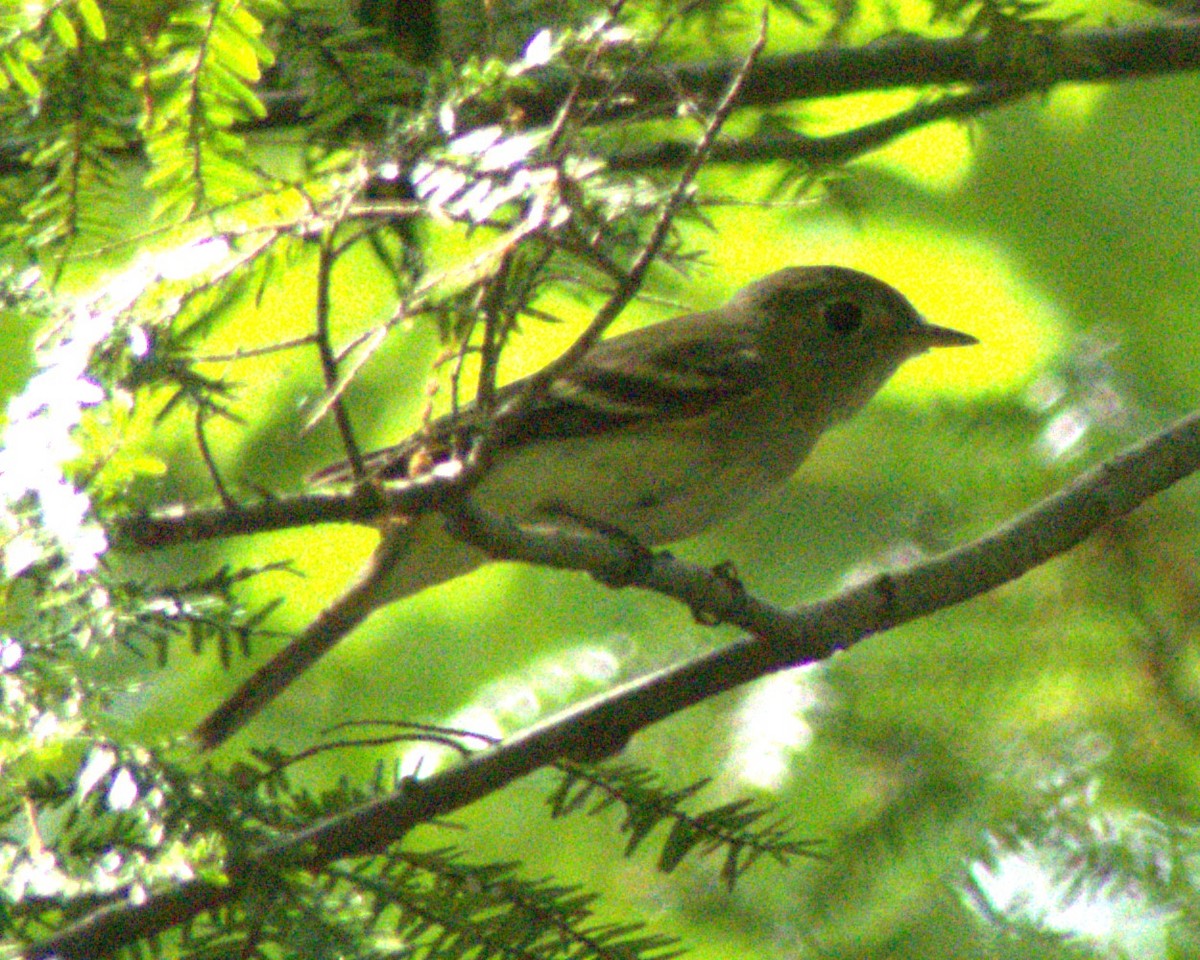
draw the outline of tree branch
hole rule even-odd
[[[1200,69],[1200,19],[1185,20],[1076,31],[1041,37],[1036,70],[1018,56],[1005,56],[994,39],[977,36],[937,39],[909,35],[881,39],[860,47],[833,47],[761,58],[745,79],[738,107],[768,107],[799,100],[877,90],[962,84],[1045,88],[1062,82],[1101,82]],[[741,63],[736,59],[651,68],[627,79],[622,101],[594,114],[595,123],[673,115],[681,99],[713,103],[727,87]],[[547,123],[574,78],[564,76],[543,77],[529,93],[515,97],[529,124]],[[476,122],[492,122],[495,117],[481,112]],[[601,87],[583,93],[600,96]]]
[[[281,497],[241,506],[193,508],[174,506],[146,514],[109,518],[105,522],[110,542],[118,549],[156,549],[210,539],[238,536],[325,523],[354,523],[368,525],[387,515],[420,513],[435,508],[455,494],[460,486],[458,479],[430,475],[382,488],[365,483],[350,492],[314,492]]]
[[[143,901],[100,909],[28,949],[29,960],[97,958],[139,939],[147,938],[244,896],[273,871],[293,869],[318,870],[335,860],[378,852],[416,826],[464,807],[565,756],[595,755],[596,741],[611,749],[644,728],[705,699],[775,671],[819,660],[864,638],[979,595],[1026,574],[1200,468],[1200,413],[1195,413],[1092,470],[990,534],[906,570],[883,574],[836,596],[785,612],[730,589],[730,578],[658,553],[632,571],[631,582],[700,606],[753,633],[713,652],[632,682],[582,704],[425,779],[406,781],[396,793],[249,852],[222,886],[195,879]],[[539,550],[558,551],[554,565],[597,572],[629,563],[625,545],[592,536],[572,564],[557,535],[493,530],[513,552],[535,558]]]
[[[933,39],[916,36],[889,37],[860,47],[836,47],[760,58],[747,77],[737,107],[771,107],[798,100],[876,90],[962,84],[1045,89],[1057,83],[1096,83],[1200,70],[1200,19],[1188,19],[1073,31],[1040,38],[1039,70],[1032,71],[1018,59],[998,57],[995,42],[979,36]],[[713,103],[728,86],[742,62],[733,58],[674,67],[661,66],[635,71],[623,79],[623,102],[605,109],[597,108],[588,114],[590,123],[673,115],[681,99]],[[531,127],[550,123],[579,78],[564,73],[535,77],[532,90],[514,93],[508,102],[518,107]],[[270,110],[266,119],[237,128],[242,132],[303,125],[310,97],[301,90],[267,92],[262,98]],[[25,172],[29,142],[13,139],[0,143],[0,177]],[[473,111],[468,103],[459,115],[461,132],[502,120],[498,107],[477,106]],[[584,83],[583,98],[601,96],[605,85],[599,80]]]
[[[723,141],[715,144],[708,158],[710,163],[761,163],[779,160],[821,166],[836,166],[879,148],[913,130],[943,120],[970,117],[1017,100],[1034,91],[1030,85],[990,85],[962,94],[942,96],[930,102],[920,103],[895,115],[836,134],[814,137],[791,131],[759,134],[741,140]],[[691,145],[683,141],[665,140],[644,149],[617,152],[608,158],[610,169],[625,171],[672,168],[682,165],[690,154]]]

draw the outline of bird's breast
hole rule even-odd
[[[811,447],[817,432],[783,416],[753,419],[732,410],[724,422],[706,418],[668,421],[654,426],[639,425],[600,435],[530,443],[500,459],[476,490],[482,506],[527,523],[567,519],[619,529],[649,546],[688,538],[736,513],[789,478]]]

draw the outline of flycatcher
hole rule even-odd
[[[925,322],[908,300],[891,286],[854,269],[826,266],[787,268],[746,286],[721,308],[672,319],[599,342],[529,406],[509,412],[528,382],[521,380],[500,389],[489,423],[474,406],[437,421],[406,441],[366,457],[369,473],[378,481],[409,480],[455,457],[484,427],[497,431],[490,465],[471,494],[484,509],[526,524],[569,523],[619,530],[647,547],[685,539],[736,513],[792,476],[827,427],[852,415],[876,393],[903,362],[932,348],[975,344],[973,336]],[[388,519],[376,550],[354,584],[198,726],[193,736],[206,749],[221,744],[374,610],[475,569],[490,558],[483,552],[450,536],[436,512]],[[349,467],[340,463],[316,475],[323,482],[351,480]]]

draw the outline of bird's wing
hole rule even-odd
[[[648,418],[658,421],[701,416],[715,406],[737,399],[763,384],[767,372],[750,331],[742,326],[713,322],[708,314],[699,314],[637,330],[599,342],[575,367],[554,381],[535,402],[506,417],[505,408],[528,387],[528,378],[510,383],[497,392],[496,418],[501,449],[538,441],[579,437],[621,428]],[[486,424],[473,403],[452,416],[440,418],[399,444],[373,452],[363,459],[368,475],[383,480],[409,479],[469,448],[473,439]],[[343,461],[317,472],[311,479],[318,483],[344,482],[351,478],[349,465]]]

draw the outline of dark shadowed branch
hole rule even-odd
[[[913,130],[944,120],[970,118],[1028,95],[1034,88],[1028,85],[990,85],[966,93],[943,96],[929,102],[924,102],[894,115],[841,133],[816,137],[790,131],[757,134],[748,138],[720,141],[711,152],[709,161],[723,163],[764,163],[778,160],[818,167],[839,165],[877,149]],[[608,159],[611,168],[624,171],[672,168],[682,165],[690,154],[691,145],[685,141],[665,140],[647,148],[616,153]]]
[[[745,81],[738,106],[769,107],[797,100],[889,89],[960,85],[1010,86],[1035,84],[1042,89],[1063,82],[1103,82],[1200,69],[1200,20],[1186,20],[1077,31],[1039,37],[1036,60],[1030,61],[1027,49],[1010,55],[985,36],[936,39],[914,36],[895,36],[857,47],[833,47],[761,58]],[[673,115],[680,100],[714,103],[739,68],[740,60],[732,59],[649,69],[628,80],[622,91],[628,97],[594,116],[598,121]],[[518,101],[531,123],[547,122],[570,81],[565,77],[548,77]]]

